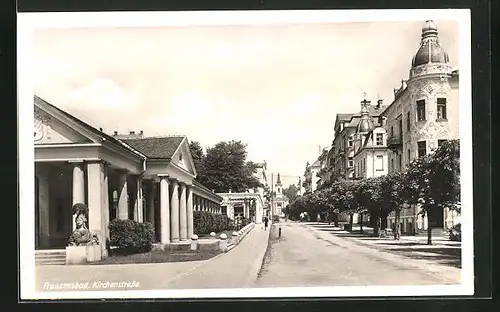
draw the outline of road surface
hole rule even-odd
[[[330,233],[316,229],[301,223],[288,222],[281,223],[282,231],[281,239],[277,239],[277,228],[272,229],[270,244],[265,256],[264,263],[259,276],[253,287],[288,287],[321,286],[368,286],[383,285],[387,286],[396,285],[451,285],[460,283],[460,269],[445,267],[427,266],[395,255],[359,245]]]

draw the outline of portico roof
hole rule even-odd
[[[90,131],[99,137],[120,147],[124,148],[130,152],[139,156],[143,159],[147,157],[137,150],[133,148],[124,142],[113,137],[109,135],[104,132],[97,129],[85,122],[54,105],[48,102],[36,95],[34,95],[34,103],[39,105],[39,106],[51,109],[62,115],[66,118],[78,124],[84,128]]]
[[[122,139],[122,141],[144,154],[147,158],[152,159],[171,159],[174,154],[182,142],[186,137],[184,136],[165,136],[163,137],[149,137],[134,139]]]

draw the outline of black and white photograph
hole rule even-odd
[[[472,127],[470,10],[362,10],[19,13],[18,22],[20,209],[21,299],[172,298],[232,298],[469,295],[474,294],[472,174]]]

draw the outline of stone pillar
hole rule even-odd
[[[192,187],[190,184],[187,189],[187,235],[188,239],[191,239],[194,233],[193,216],[193,196]]]
[[[143,222],[143,206],[142,185],[142,176],[138,176],[137,178],[136,187],[136,193],[134,207],[134,220],[139,222]]]
[[[105,239],[109,239],[110,237],[109,228],[110,214],[109,191],[108,167],[106,164],[105,164],[103,164],[103,172],[102,170],[103,178],[103,189],[102,193],[103,199],[102,201],[103,225]],[[107,249],[104,249],[105,253],[104,256],[107,256]]]
[[[77,162],[73,163],[73,167],[72,198],[72,204],[81,203],[86,203],[85,198],[85,180],[84,173],[83,162]],[[72,226],[73,232],[76,228],[75,219],[75,215],[73,215],[72,220]]]
[[[128,205],[128,199],[127,178],[127,172],[123,171],[120,171],[119,173],[118,194],[119,192],[118,203],[118,210],[117,217],[122,220],[127,219],[129,218]]]
[[[147,198],[147,221],[151,223],[154,229],[155,223],[155,201],[156,187],[155,182],[151,179],[149,186],[149,192]]]
[[[170,240],[173,242],[179,242],[180,237],[179,236],[179,203],[178,184],[177,180],[173,179],[171,182],[172,186],[172,194],[170,212]]]
[[[101,256],[105,251],[105,244],[103,224],[103,216],[102,207],[104,176],[102,163],[98,162],[92,162],[87,164],[88,186],[88,197],[89,219],[88,221],[89,225],[89,230],[93,233],[97,234],[101,248]]]
[[[187,235],[187,212],[186,191],[186,185],[183,181],[181,184],[180,182],[180,195],[179,204],[180,202],[179,209],[179,232],[180,240],[183,241],[187,240],[188,236]]]
[[[160,229],[161,227],[160,234],[160,242],[164,245],[170,243],[170,218],[169,195],[169,184],[167,175],[160,178]],[[175,188],[174,191],[175,193]]]

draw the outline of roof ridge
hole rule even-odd
[[[188,136],[186,135],[162,135],[160,136],[147,136],[143,137],[127,138],[119,139],[122,140],[140,140],[158,138],[158,139],[167,138],[184,138]]]

